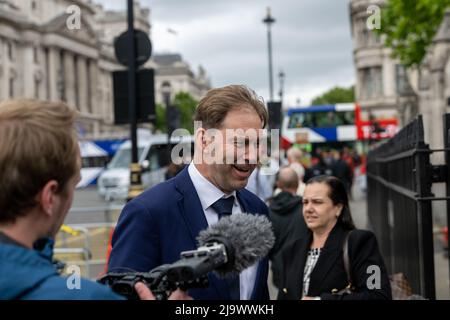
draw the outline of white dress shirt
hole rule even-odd
[[[191,162],[188,168],[188,172],[201,203],[208,225],[210,226],[218,222],[218,215],[211,205],[221,198],[228,198],[230,195],[235,197],[232,214],[237,214],[242,213],[242,209],[237,199],[235,190],[232,194],[227,195],[220,190],[201,174],[192,162]],[[246,269],[240,273],[240,300],[250,300],[253,290],[256,278],[258,263],[255,263],[254,265]]]

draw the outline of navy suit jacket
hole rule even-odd
[[[186,167],[177,176],[146,191],[128,203],[122,211],[112,239],[112,249],[109,262],[109,272],[131,271],[129,269],[141,272],[147,272],[160,265],[174,262],[180,259],[180,252],[187,250],[195,250],[197,246],[196,238],[200,231],[209,227],[199,198]],[[223,300],[230,300],[230,295],[226,282],[211,273],[208,276],[211,285],[206,289],[192,289],[188,292],[194,299]],[[265,204],[256,196],[247,190],[243,189],[236,192],[238,200],[244,212],[256,214],[268,215],[268,210]],[[253,300],[264,300],[269,299],[267,284],[268,268],[268,258],[263,258],[259,263],[254,287],[251,298]],[[129,268],[124,270],[119,268]]]

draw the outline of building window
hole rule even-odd
[[[382,96],[383,91],[382,88],[382,67],[371,67],[369,68],[365,68],[361,69],[361,76],[362,88],[361,95],[363,99],[372,98],[376,98]]]
[[[14,60],[13,49],[13,43],[11,42],[7,42],[7,54],[10,61],[13,61]]]
[[[59,94],[59,99],[62,101],[66,102],[66,88],[65,77],[64,56],[64,52],[62,49],[59,53],[59,61],[58,80],[57,85]]]
[[[410,87],[406,69],[403,65],[398,64],[397,66],[396,64],[396,91],[398,95],[405,95],[411,92],[411,87]]]
[[[368,42],[368,30],[364,27],[363,26],[360,36],[360,46],[367,46]]]
[[[378,44],[382,44],[381,37],[378,33],[376,33],[373,31],[371,31],[373,42],[373,44],[380,45]]]
[[[369,30],[366,25],[366,20],[360,20],[358,24],[356,29],[358,34],[358,42],[360,47],[371,46],[377,45],[381,43],[381,41],[380,36],[373,31],[374,30]]]

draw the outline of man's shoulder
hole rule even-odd
[[[239,197],[240,197],[249,204],[250,208],[249,209],[255,210],[255,209],[259,210],[258,212],[262,214],[268,214],[268,209],[266,204],[257,196],[250,191],[244,188],[239,190]]]
[[[167,205],[169,200],[172,202],[181,195],[177,188],[177,181],[173,178],[169,180],[158,184],[146,190],[134,199],[128,204],[139,205],[146,207],[161,204]]]

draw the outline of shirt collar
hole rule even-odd
[[[201,174],[196,167],[192,161],[188,168],[188,172],[191,179],[199,197],[203,210],[205,211],[214,203],[221,198],[227,198],[230,196],[234,196],[236,202],[236,191],[234,191],[229,195],[227,195],[219,189]]]
[[[51,261],[53,260],[53,253],[54,245],[55,243],[53,239],[49,237],[45,237],[38,239],[33,245],[34,250],[35,250],[43,257]]]
[[[11,238],[5,234],[1,232],[0,233],[0,243],[12,245],[19,246],[25,248],[27,247]]]
[[[37,240],[33,243],[33,248],[38,254],[51,261],[52,261],[53,255],[54,240],[53,239],[48,237],[44,237]],[[0,243],[17,246],[24,248],[28,250],[30,249],[27,247],[1,232],[0,233]]]

